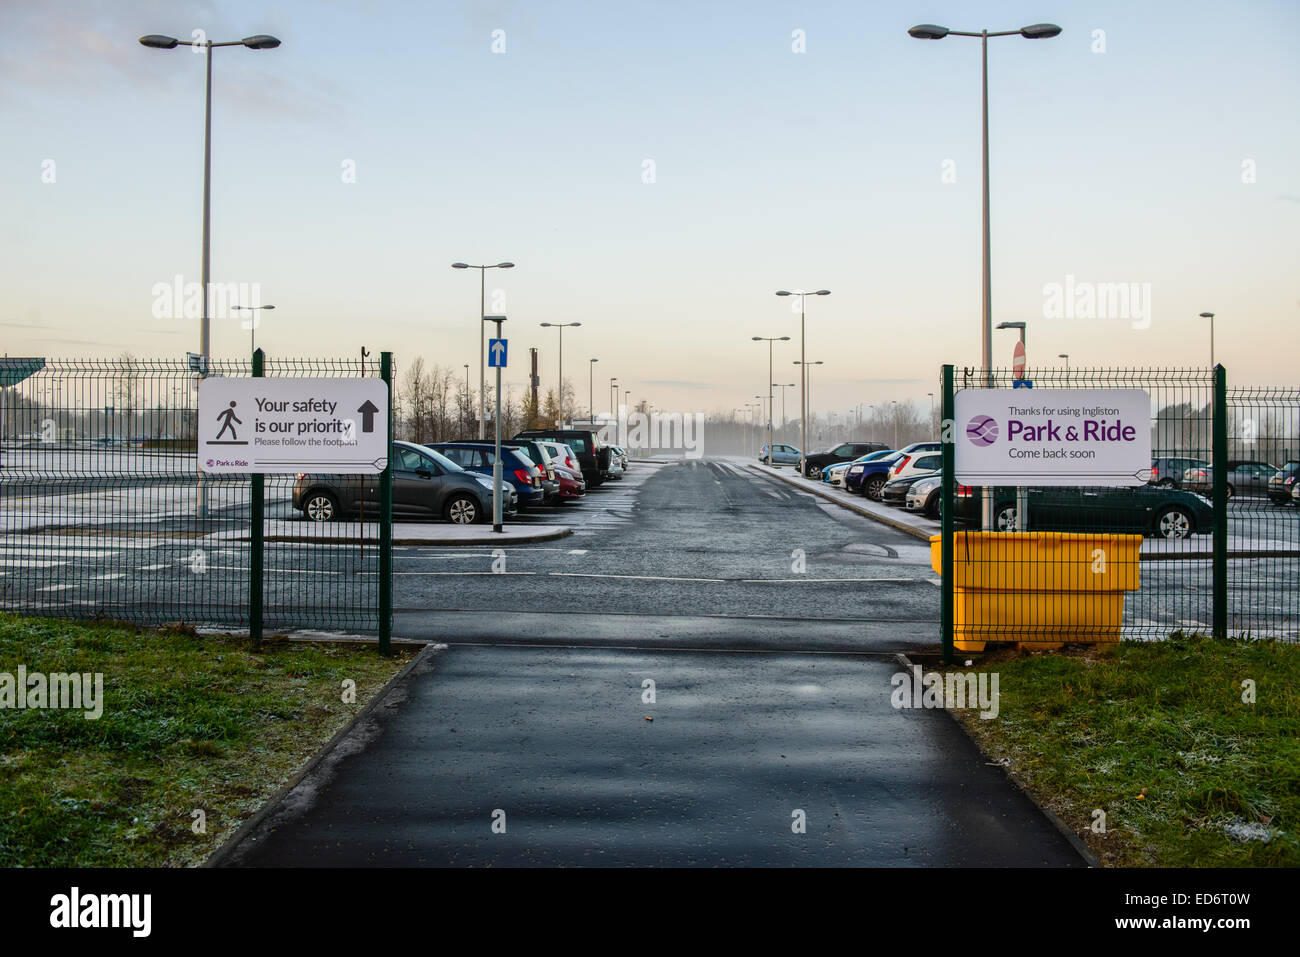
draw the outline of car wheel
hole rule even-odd
[[[819,479],[821,474],[821,469],[808,463],[805,474],[808,479]]]
[[[339,520],[339,507],[337,498],[328,492],[316,491],[309,494],[304,501],[303,510],[305,517],[309,520],[315,522],[326,522]]]
[[[1156,483],[1159,487],[1170,488],[1175,486],[1174,480],[1170,478],[1164,478]]]
[[[881,491],[885,482],[885,477],[877,475],[869,479],[863,484],[864,494],[869,498],[876,501],[881,501]]]
[[[1192,533],[1194,525],[1191,517],[1182,507],[1172,506],[1161,511],[1156,521],[1155,530],[1158,537],[1170,540],[1180,540],[1188,538]]]
[[[466,525],[472,524],[479,520],[480,512],[479,504],[471,497],[467,495],[457,495],[451,499],[445,507],[444,516],[448,522],[455,524]]]
[[[995,522],[996,531],[1016,531],[1017,509],[1014,503],[1003,503],[995,508],[994,516]]]
[[[924,510],[924,514],[931,519],[937,519],[941,517],[942,496],[937,492],[930,495],[926,502]]]

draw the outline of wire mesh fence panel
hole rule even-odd
[[[1228,607],[1227,627],[1230,634],[1300,639],[1300,508],[1294,495],[1300,468],[1300,389],[1294,388],[1227,388],[1227,458],[1225,475],[1229,518]],[[1193,476],[1198,483],[1213,478],[1212,469],[1206,477]]]
[[[147,624],[181,621],[200,627],[246,630],[249,622],[250,477],[200,475],[196,455],[198,375],[183,361],[124,358],[113,360],[75,361],[47,360],[28,376],[0,391],[0,610],[75,618],[105,617]],[[341,543],[294,508],[294,476],[268,476],[266,483],[266,593],[267,627],[374,631],[378,567],[377,548]],[[353,376],[378,374],[373,361],[308,359],[267,361],[268,376]],[[211,361],[210,376],[250,376],[250,361]]]
[[[1210,370],[1034,369],[1024,373],[1033,386],[1017,393],[1026,407],[1045,390],[1143,390],[1149,395],[1148,421],[1123,423],[1150,430],[1150,475],[1136,485],[954,487],[953,623],[957,649],[981,651],[985,642],[1015,642],[1033,647],[1162,638],[1177,630],[1210,633],[1215,625],[1214,376]],[[1296,393],[1292,390],[1236,390],[1228,395],[1230,497],[1222,535],[1226,543],[1229,632],[1296,639],[1297,509],[1270,503],[1269,488],[1280,502],[1278,467],[1297,456]],[[955,389],[1013,389],[1015,376],[1008,370],[956,372]],[[953,440],[959,442],[968,423],[955,422]],[[1098,394],[1097,417],[1105,418],[1104,397]],[[997,435],[980,435],[980,442],[993,443]]]

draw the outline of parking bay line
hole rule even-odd
[[[454,572],[446,571],[395,571],[393,576],[426,577],[488,576],[492,575],[509,576],[560,577],[677,582],[710,583],[770,584],[804,583],[908,583],[922,580],[908,577],[845,578],[786,578],[776,579],[706,578],[616,574],[602,573],[581,573],[514,571],[495,572],[487,571]]]

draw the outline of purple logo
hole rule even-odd
[[[984,415],[976,415],[971,419],[966,428],[966,433],[969,441],[978,446],[985,447],[992,445],[997,438],[999,433],[996,421],[991,417]]]
[[[209,459],[205,462],[208,467],[212,467],[214,465],[214,461],[213,459]]]

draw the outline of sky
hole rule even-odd
[[[539,323],[582,322],[564,333],[564,371],[585,407],[592,357],[596,409],[607,408],[609,378],[662,410],[736,409],[768,390],[768,347],[751,336],[777,336],[773,382],[798,382],[800,316],[776,289],[832,290],[807,302],[806,341],[816,411],[899,400],[927,409],[943,363],[978,366],[981,346],[980,40],[914,40],[906,29],[921,22],[978,32],[1050,21],[1064,28],[1057,38],[989,40],[992,321],[1026,321],[1028,365],[1090,367],[1194,368],[1210,364],[1209,311],[1216,313],[1214,353],[1234,385],[1294,385],[1300,344],[1300,53],[1300,6],[1291,1],[1204,2],[721,2],[242,2],[53,0],[0,6],[0,218],[0,351],[10,355],[179,357],[198,348],[198,320],[167,304],[161,288],[200,280],[205,55],[141,47],[144,33],[227,41],[265,32],[283,41],[277,50],[213,50],[211,277],[251,302],[271,303],[256,340],[272,355],[354,356],[362,346],[457,369],[479,366],[479,276],[449,264],[515,261],[515,270],[488,272],[488,311],[507,314],[508,385],[525,388],[529,347],[539,348],[543,389],[555,384],[558,334]],[[247,355],[250,334],[227,314],[212,320],[212,355]],[[993,332],[994,365],[1009,366],[1016,333]]]

